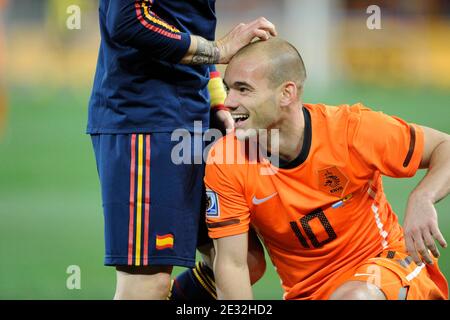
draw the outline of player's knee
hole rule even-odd
[[[330,300],[384,300],[386,299],[383,293],[379,288],[372,284],[366,282],[352,281],[348,281],[335,290],[330,297]]]
[[[130,299],[137,300],[146,299],[153,300],[158,299],[165,300],[169,293],[171,280],[170,278],[172,267],[145,267],[121,266],[116,268],[117,272],[117,284],[115,298],[120,300],[125,299]]]
[[[346,290],[348,291],[337,290],[330,299],[333,300],[374,300],[372,296],[362,289],[355,289],[353,290]]]

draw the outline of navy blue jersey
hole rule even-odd
[[[191,0],[187,1],[177,0],[100,0],[100,21],[101,41],[96,74],[89,106],[89,115],[87,132],[91,134],[103,133],[108,134],[119,133],[168,132],[178,128],[185,128],[193,132],[194,120],[201,120],[206,130],[209,120],[209,95],[207,89],[211,65],[193,66],[178,64],[190,46],[190,35],[197,35],[214,41],[216,23],[215,8],[215,0]]]

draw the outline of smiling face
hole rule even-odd
[[[227,98],[225,104],[230,110],[235,121],[236,135],[238,139],[243,140],[247,139],[257,134],[258,129],[270,129],[279,117],[277,96],[278,88],[272,88],[267,77],[267,67],[266,58],[262,58],[257,61],[249,56],[243,56],[232,60],[226,70],[224,80],[228,90]]]
[[[280,129],[293,120],[293,116],[301,103],[301,97],[303,90],[303,85],[306,78],[306,72],[303,61],[297,49],[285,40],[278,38],[272,38],[265,41],[256,41],[241,49],[231,60],[226,70],[224,80],[228,90],[228,94],[225,104],[230,110],[235,121],[236,135],[240,140],[247,139],[258,134],[258,129]]]

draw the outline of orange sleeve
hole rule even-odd
[[[352,160],[359,163],[363,168],[369,171],[378,170],[384,175],[392,177],[409,177],[414,176],[419,167],[422,157],[424,145],[424,138],[423,131],[420,126],[408,123],[397,117],[393,116],[389,116],[381,112],[376,112],[364,107],[358,108],[359,114],[356,119],[353,130],[349,130],[350,134],[350,154],[354,156]]]
[[[244,196],[243,185],[239,177],[239,164],[226,164],[219,161],[208,161],[204,180],[207,190],[207,205],[206,220],[210,237],[214,239],[245,233],[249,231],[250,215],[249,209]],[[220,141],[211,149],[210,156],[212,152],[220,152],[216,146],[222,146]]]

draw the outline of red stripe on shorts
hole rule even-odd
[[[134,228],[134,218],[135,196],[135,179],[136,153],[135,149],[136,145],[136,135],[132,133],[131,138],[131,150],[130,173],[130,187],[129,210],[129,228],[128,251],[128,265],[133,265],[133,250]]]
[[[148,266],[148,257],[149,235],[149,226],[150,204],[150,157],[151,153],[150,140],[150,135],[146,135],[146,148],[145,171],[145,212],[144,235],[144,253],[143,257],[144,259],[143,264]]]

